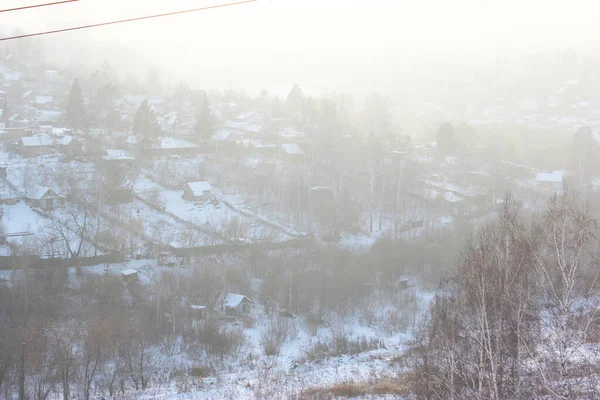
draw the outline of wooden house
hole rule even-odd
[[[63,205],[65,201],[65,197],[57,193],[53,190],[47,187],[41,187],[41,186],[33,189],[25,194],[25,198],[32,206],[40,208],[46,210],[50,210]]]
[[[40,154],[46,154],[52,151],[53,144],[52,140],[50,136],[45,134],[35,136],[21,137],[19,140],[17,147],[20,154],[25,157],[29,157],[36,156]]]
[[[184,187],[184,191],[183,198],[186,200],[196,202],[207,202],[210,198],[212,191],[212,187],[209,182],[205,181],[201,181],[197,182],[193,182],[187,183]]]
[[[281,159],[286,161],[292,163],[298,164],[304,161],[305,154],[301,147],[296,143],[286,143],[280,145],[280,155]]]
[[[223,304],[223,308],[227,315],[239,315],[246,314],[249,310],[252,302],[249,298],[244,295],[228,293],[225,298]]]
[[[120,274],[122,278],[125,282],[129,282],[136,281],[138,278],[138,271],[134,269],[130,268],[127,269],[123,270],[120,273]]]
[[[83,143],[78,139],[71,136],[65,136],[56,141],[59,151],[64,154],[68,156],[73,157],[79,156],[83,154]]]

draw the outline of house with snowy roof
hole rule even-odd
[[[138,271],[132,268],[128,268],[121,271],[120,272],[121,277],[125,282],[129,282],[136,281],[138,278]]]
[[[22,198],[22,194],[6,179],[0,179],[0,203],[4,204],[13,205],[18,203]],[[6,177],[6,166],[2,166],[4,167],[0,167],[1,174]]]
[[[25,136],[20,138],[18,143],[17,148],[19,152],[22,156],[27,157],[35,156],[41,154],[46,154],[52,151],[53,143],[52,138],[46,134],[40,134],[42,135],[30,136]]]
[[[65,197],[59,194],[51,188],[41,186],[37,186],[30,190],[25,194],[25,198],[32,206],[40,208],[46,210],[50,210],[62,205],[64,205]]]
[[[206,315],[207,311],[207,306],[201,305],[190,305],[188,311],[189,309],[189,315],[191,319],[195,320],[204,319]]]
[[[193,182],[187,183],[184,187],[183,199],[194,202],[205,202],[209,200],[212,192],[212,187],[209,182],[205,181],[201,181],[197,182]]]
[[[197,155],[200,150],[199,146],[195,143],[176,137],[168,137],[164,136],[157,139],[153,144],[151,148],[147,152],[156,156],[167,156],[171,155],[190,156]]]
[[[29,126],[30,122],[28,119],[24,118],[19,114],[17,113],[13,113],[8,119],[8,121],[9,127],[16,128],[23,128]]]
[[[554,191],[556,193],[562,193],[563,188],[563,184],[565,176],[565,171],[552,171],[552,173],[542,172],[537,173],[536,178],[536,187],[540,188]]]
[[[210,143],[217,153],[235,154],[236,148],[236,143],[239,133],[234,132],[228,129],[222,129],[215,132],[210,139]]]
[[[239,294],[228,293],[225,297],[223,303],[223,308],[227,315],[239,315],[244,314],[248,312],[253,302],[247,296]]]
[[[64,136],[56,141],[57,147],[60,152],[70,157],[74,157],[79,156],[83,154],[83,143],[78,139],[71,136]]]
[[[161,129],[162,130],[166,132],[173,132],[175,128],[178,123],[178,119],[179,117],[177,112],[175,111],[171,111],[162,117],[158,118],[158,123]]]
[[[35,103],[38,105],[51,105],[53,102],[54,101],[53,96],[36,96],[35,99]]]
[[[114,163],[126,163],[134,161],[134,158],[129,155],[125,150],[117,149],[106,149],[106,153],[103,157],[103,160]]]
[[[303,161],[305,153],[300,146],[296,143],[285,143],[280,145],[280,151],[281,159],[285,160],[292,163],[299,163]]]

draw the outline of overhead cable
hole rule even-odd
[[[40,32],[28,34],[24,34],[10,37],[0,38],[0,41],[4,41],[20,39],[38,36],[54,34],[64,32],[87,29],[104,26],[127,23],[137,21],[164,17],[207,10],[232,6],[255,2],[259,0],[246,0],[235,2],[203,7],[153,15],[145,16],[113,21],[66,28],[49,31]]]

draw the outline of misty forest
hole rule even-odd
[[[359,14],[349,21],[330,21],[330,29],[340,29],[334,40],[313,37],[322,28],[319,16],[295,37],[291,15],[332,8],[262,1],[188,16],[153,16],[154,20],[69,32],[46,32],[87,23],[75,4],[56,4],[0,11],[0,140],[0,400],[369,399],[600,399],[600,46],[592,44],[506,50],[487,40],[487,52],[449,56],[459,28],[447,29],[448,41],[415,41],[420,57],[384,40],[371,44],[384,55],[371,62],[372,50],[356,37],[364,35]],[[222,30],[209,41],[201,26],[183,36],[191,21],[223,26],[228,14],[242,25],[231,28],[235,39]],[[375,34],[397,32],[394,26],[374,27],[391,19],[381,1],[381,21],[365,10],[364,18]],[[251,38],[278,36],[281,41],[259,47]],[[283,12],[273,28],[260,13]],[[148,4],[131,14],[136,17],[159,13]],[[169,42],[151,35],[172,31],[180,35]],[[167,11],[209,6],[187,3]],[[313,52],[314,48],[334,50],[335,41],[338,55]],[[265,31],[246,30],[251,20]],[[481,23],[481,41],[490,39]]]

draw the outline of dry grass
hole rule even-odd
[[[370,389],[370,393],[377,395],[406,395],[410,393],[409,385],[403,382],[397,381],[387,380],[383,380],[378,382],[374,383]]]
[[[208,366],[200,365],[195,365],[190,368],[190,375],[193,377],[201,378],[205,378],[211,376],[211,370]]]
[[[337,397],[344,397],[349,398],[363,396],[367,394],[368,392],[366,385],[362,384],[352,383],[340,383],[333,386],[329,389],[330,393]]]
[[[406,395],[410,393],[410,386],[405,382],[388,379],[381,381],[366,383],[343,382],[327,387],[317,387],[303,390],[295,400],[330,400],[342,398],[347,399],[355,398],[370,395],[378,396],[389,395]]]

